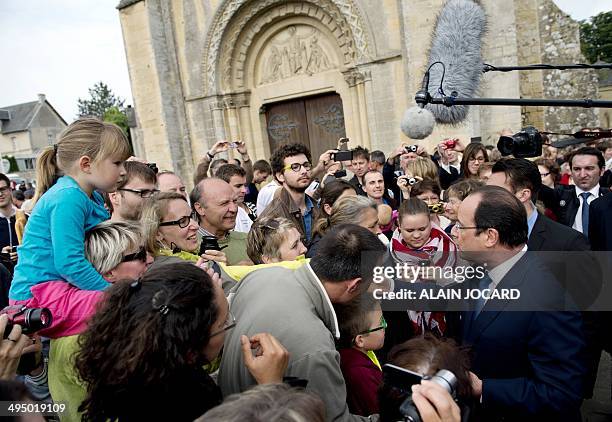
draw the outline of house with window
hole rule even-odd
[[[18,174],[26,179],[34,178],[36,158],[42,149],[55,143],[59,134],[68,124],[46,99],[45,94],[39,94],[37,101],[2,107],[0,105],[0,156],[14,157],[19,169]],[[3,169],[8,173],[10,169]]]

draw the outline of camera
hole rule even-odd
[[[401,180],[405,180],[407,185],[411,186],[415,185],[418,181],[416,178],[412,177],[405,177]]]
[[[511,136],[501,136],[497,144],[497,147],[502,156],[512,155],[517,158],[539,157],[542,153],[542,136],[534,126],[527,126],[517,133]]]
[[[416,145],[408,145],[410,146],[405,146],[405,151],[408,152],[417,153],[418,149],[418,146]]]
[[[443,203],[437,203],[433,204],[428,204],[428,207],[431,213],[436,214],[442,214],[445,212]]]
[[[425,376],[423,379],[428,379],[431,381],[436,383],[441,386],[454,398],[456,398],[456,393],[457,379],[454,374],[450,371],[443,369],[437,372],[434,376],[430,377]],[[412,399],[412,394],[410,394],[401,405],[399,411],[404,418],[405,421],[416,422],[421,422],[422,420],[420,415]]]
[[[215,236],[203,236],[201,242],[200,246],[199,255],[200,255],[204,254],[206,250],[213,250],[220,251],[226,247],[226,246],[222,247],[219,245],[218,240]]]
[[[146,164],[156,175],[159,171],[159,170],[155,163],[148,163]]]
[[[3,336],[6,340],[12,329],[13,325],[17,324],[22,327],[22,333],[27,335],[32,334],[44,328],[48,328],[52,323],[52,316],[51,311],[47,308],[29,308],[23,305],[13,305],[0,310],[0,314],[7,314],[9,320]]]
[[[451,149],[455,148],[455,147],[457,143],[457,139],[449,139],[444,141],[444,145],[445,145],[447,149]]]

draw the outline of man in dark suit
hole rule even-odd
[[[554,212],[560,223],[573,228],[588,236],[589,213],[588,209],[592,201],[610,192],[609,188],[600,187],[600,179],[605,170],[605,163],[603,155],[598,149],[591,147],[582,147],[573,153],[569,159],[571,173],[575,186],[560,186],[554,189],[542,185],[540,197],[544,204]]]
[[[612,195],[605,195],[592,202],[590,206],[590,215],[589,234],[593,250],[600,251],[612,251]]]
[[[528,230],[528,240],[527,245],[529,251],[552,251],[565,253],[542,253],[537,255],[548,268],[580,309],[586,309],[595,302],[602,289],[602,274],[597,262],[590,252],[590,245],[585,236],[576,230],[556,222],[537,212],[531,198],[536,198],[542,185],[540,174],[536,165],[531,161],[521,158],[502,159],[493,166],[491,175],[486,184],[502,187],[515,195],[524,206],[527,214]],[[584,393],[585,398],[592,397],[601,351],[601,334],[607,329],[599,313],[591,312],[583,312],[583,332],[587,344],[586,359],[589,368]]]
[[[581,318],[579,312],[555,311],[564,307],[564,292],[547,267],[534,255],[527,255],[527,218],[524,206],[516,197],[504,189],[496,186],[486,186],[467,197],[459,207],[457,225],[453,228],[464,258],[480,266],[486,266],[488,270],[484,277],[476,281],[479,287],[491,291],[514,288],[520,291],[520,297],[517,301],[493,299],[477,301],[473,311],[462,313],[463,326],[462,343],[472,348],[472,385],[474,394],[481,403],[482,420],[490,421],[503,420],[540,421],[548,420],[565,421],[580,421],[579,410],[582,398],[582,385],[586,370],[584,363],[584,342],[581,329]]]

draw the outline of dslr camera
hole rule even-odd
[[[411,386],[416,384],[420,384],[423,379],[432,381],[440,385],[456,400],[457,378],[452,372],[444,369],[439,370],[434,376],[423,376],[415,372],[390,364],[385,364],[383,367],[383,374],[384,384],[396,389],[407,394],[406,398],[404,399],[399,408],[399,413],[404,421],[415,422],[421,422],[422,420],[418,410],[413,402]],[[389,418],[381,418],[381,421],[385,422]]]
[[[517,158],[524,158],[537,157],[542,154],[542,145],[543,141],[541,135],[535,127],[531,126],[527,126],[517,133],[511,136],[501,136],[497,144],[497,147],[502,156],[512,155]]]
[[[52,323],[52,316],[51,311],[47,308],[29,308],[23,305],[13,305],[0,310],[0,315],[5,313],[8,317],[8,323],[4,332],[4,338],[7,339],[14,325],[17,324],[22,327],[22,333],[27,335],[32,334],[44,328],[48,328]]]
[[[347,144],[350,140],[347,138],[340,138],[339,141],[340,146],[338,150],[334,153],[330,154],[333,161],[351,161],[353,158],[353,151],[349,150]]]

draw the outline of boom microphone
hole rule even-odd
[[[467,117],[468,106],[458,106],[448,107],[443,105],[427,104],[427,98],[431,98],[429,92],[433,92],[436,98],[455,93],[463,97],[471,97],[477,92],[483,67],[481,52],[481,41],[486,25],[485,14],[481,7],[470,0],[449,0],[442,9],[437,18],[430,51],[429,67],[424,77],[422,87],[417,96],[422,98],[422,102],[406,111],[401,123],[402,131],[409,137],[415,139],[423,139],[433,132],[434,125],[433,118],[440,123],[457,124]]]
[[[439,61],[443,63],[445,67],[437,65],[431,68],[428,90],[434,98],[443,97],[442,92],[452,96],[455,91],[457,96],[470,98],[475,96],[479,86],[483,65],[481,50],[482,37],[486,28],[486,19],[483,9],[472,1],[468,0],[451,0],[446,3],[438,17],[431,47],[429,65]],[[466,118],[468,111],[468,106],[457,106],[449,107],[439,104],[429,104],[425,106],[434,114],[437,122],[442,123],[457,124]],[[441,92],[437,89],[443,77]]]

